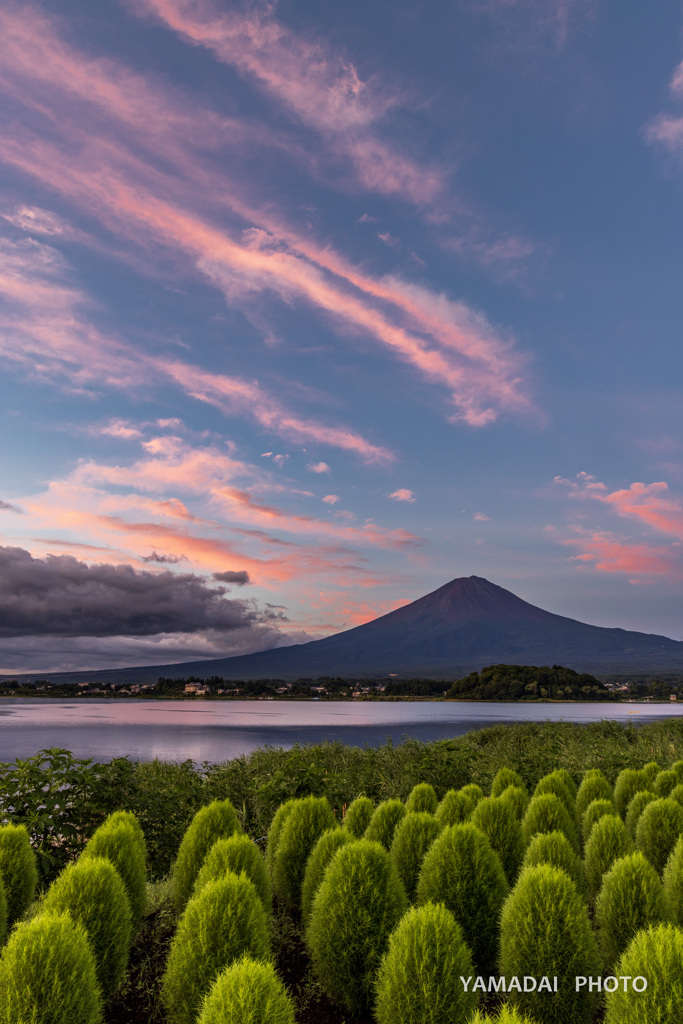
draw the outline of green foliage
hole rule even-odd
[[[534,700],[551,698],[589,700],[608,700],[613,696],[605,685],[596,678],[586,673],[580,674],[571,669],[560,666],[545,667],[500,664],[486,667],[452,684],[445,696],[452,699],[509,701]]]
[[[658,763],[654,761],[650,761],[644,765],[642,770],[649,786],[652,787],[656,778],[662,770]]]
[[[612,799],[595,799],[586,809],[581,820],[581,835],[584,845],[588,842],[592,830],[596,822],[602,817],[606,815],[617,815],[616,805]]]
[[[484,792],[480,785],[471,782],[461,787],[460,791],[463,795],[471,800],[474,808],[478,802],[484,798]]]
[[[565,803],[554,792],[532,797],[522,821],[522,831],[525,847],[529,844],[534,835],[544,832],[562,831],[574,848],[578,851],[578,838],[573,816],[567,808]]]
[[[329,865],[313,903],[306,938],[315,974],[323,989],[332,1001],[355,1013],[366,1011],[372,999],[376,972],[391,933],[407,908],[407,901],[404,889],[392,860],[385,848],[377,842],[362,839],[345,845],[338,851]]]
[[[305,927],[310,919],[310,914],[315,896],[322,882],[326,870],[337,850],[348,843],[356,841],[354,834],[348,829],[335,827],[324,832],[318,839],[307,860],[301,891],[301,907],[302,921]]]
[[[369,841],[378,842],[388,851],[391,847],[396,827],[406,814],[406,807],[400,800],[393,799],[382,802],[376,807],[363,837]]]
[[[636,831],[638,822],[643,811],[647,805],[657,799],[654,793],[649,790],[642,790],[634,794],[628,805],[625,820],[629,833],[635,841]],[[683,785],[681,789],[683,793]]]
[[[638,770],[627,768],[620,772],[614,786],[614,800],[621,818],[625,817],[629,803],[635,794],[642,790],[652,790],[651,782],[648,774],[642,769]]]
[[[526,791],[525,785],[520,775],[516,771],[506,766],[499,769],[493,780],[490,793],[491,797],[499,797],[508,788],[512,786]]]
[[[617,815],[605,815],[595,823],[585,848],[584,859],[584,866],[588,892],[591,900],[595,899],[601,888],[603,876],[615,861],[633,852],[633,844],[623,821]]]
[[[581,784],[576,795],[575,808],[577,823],[581,823],[584,813],[589,805],[595,800],[613,800],[613,791],[603,772],[599,769],[591,769],[584,774]]]
[[[672,911],[663,886],[655,869],[641,853],[637,852],[616,861],[605,875],[595,906],[595,923],[598,930],[598,940],[605,968],[612,969],[637,932],[650,925],[671,920]]]
[[[536,1024],[536,1020],[522,1013],[515,1007],[507,1003],[502,1005],[495,1015],[485,1015],[479,1010],[467,1024]]]
[[[248,957],[244,957],[229,966],[217,977],[204,1001],[197,1024],[295,1024],[294,1006],[284,986],[271,964],[256,961]]]
[[[590,1024],[598,1001],[597,993],[591,993],[585,988],[575,992],[575,976],[595,976],[600,974],[600,963],[596,940],[591,928],[587,910],[570,878],[563,871],[546,863],[523,871],[505,903],[501,918],[501,941],[500,972],[507,977],[524,975],[558,977],[558,992],[514,992],[510,994],[513,1001],[522,1011],[537,1014],[544,1024]]]
[[[296,802],[283,825],[273,859],[272,876],[274,890],[290,907],[299,907],[301,900],[301,889],[307,861],[311,851],[322,834],[336,825],[335,817],[326,798],[309,796]]]
[[[647,988],[643,991],[624,990],[621,986],[615,991],[607,994],[605,1024],[678,1024],[683,1018],[683,931],[671,924],[659,924],[637,933],[620,959],[615,972],[617,976],[628,976],[647,979]]]
[[[672,770],[662,770],[655,778],[652,785],[653,790],[656,795],[664,798],[669,796],[674,788],[680,783],[677,774]]]
[[[676,786],[673,788],[669,794],[669,798],[675,800],[683,806],[683,783],[678,782]]]
[[[469,797],[458,791],[453,790],[449,790],[444,796],[437,808],[435,816],[442,826],[446,826],[461,823],[468,819],[475,805]]]
[[[286,821],[297,802],[297,798],[290,798],[278,807],[274,815],[268,831],[268,835],[266,849],[266,865],[272,876],[275,855],[282,830]]]
[[[498,921],[502,905],[508,891],[508,884],[499,858],[482,832],[470,822],[445,828],[425,855],[417,886],[417,904],[441,902],[451,911],[462,928],[465,939],[471,950],[476,968],[482,972],[496,961],[498,950]]]
[[[243,871],[254,885],[265,910],[270,914],[272,901],[272,891],[270,879],[264,858],[257,846],[249,837],[241,834],[234,834],[228,838],[219,840],[211,847],[196,878],[193,889],[193,895],[197,894],[205,885],[222,877],[229,871],[239,876]]]
[[[347,809],[342,822],[342,826],[350,831],[353,836],[357,838],[361,838],[369,825],[374,809],[373,803],[368,797],[361,795],[354,799]]]
[[[683,926],[683,835],[677,841],[666,863],[662,876],[664,888],[671,907],[673,920],[678,926]]]
[[[8,921],[7,901],[5,893],[5,885],[3,875],[0,873],[0,948],[4,942],[7,933]]]
[[[553,794],[559,797],[563,801],[569,812],[573,815],[575,814],[575,796],[567,782],[565,775],[560,770],[556,770],[542,777],[537,784],[533,794],[534,798],[540,796],[547,794]]]
[[[128,960],[131,937],[131,915],[129,902],[123,882],[111,861],[100,857],[92,857],[67,866],[49,888],[43,904],[44,911],[60,914],[68,913],[74,921],[84,925],[95,959],[98,982],[106,1002],[122,982]]]
[[[432,785],[428,783],[418,783],[411,791],[406,802],[406,809],[407,813],[418,812],[424,812],[432,815],[436,812],[438,801],[436,793]]]
[[[245,874],[237,875],[230,872],[221,879],[208,883],[188,902],[171,945],[161,990],[162,1000],[167,1010],[169,1024],[194,1024],[202,1001],[219,973],[227,966],[245,955],[257,960],[268,960],[270,956],[268,917],[255,887]]]
[[[539,833],[534,836],[526,850],[523,861],[521,871],[529,867],[534,867],[544,863],[563,870],[571,878],[580,894],[584,894],[586,885],[583,864],[580,858],[563,832],[556,831],[549,833]]]
[[[513,883],[517,875],[524,853],[524,844],[520,822],[516,816],[512,807],[508,802],[499,798],[489,798],[478,803],[471,817],[471,821],[487,838],[492,848],[499,857],[509,884]]]
[[[11,926],[24,915],[34,897],[37,883],[37,873],[36,856],[31,846],[27,828],[22,825],[7,824],[0,827],[0,876],[6,899],[7,926]],[[0,947],[4,938],[4,927],[0,939]]]
[[[530,801],[527,791],[517,786],[509,786],[502,792],[498,798],[508,803],[520,823],[523,818]]]
[[[43,914],[15,926],[0,957],[0,1021],[4,1024],[101,1024],[101,998],[97,983],[95,961],[85,929],[67,914]]]
[[[676,773],[679,783],[683,783],[683,759],[679,759],[671,765],[671,769]]]
[[[425,854],[441,831],[441,824],[432,814],[420,812],[408,812],[399,823],[395,831],[390,853],[410,902],[414,900],[419,874]]]
[[[463,938],[461,930],[450,911],[440,904],[429,903],[418,908],[411,908],[404,916],[390,937],[388,949],[383,958],[378,972],[375,1016],[378,1024],[458,1024],[467,1019],[477,1006],[478,992],[464,990],[460,977],[470,978],[473,971],[471,954]]]
[[[683,807],[676,801],[666,798],[660,798],[648,804],[640,815],[636,830],[636,848],[645,855],[659,873],[663,871],[670,854],[683,830]]]
[[[135,828],[125,820],[112,815],[96,831],[88,843],[81,856],[81,860],[104,857],[110,861],[121,877],[129,902],[131,918],[131,936],[135,936],[139,928],[141,920],[146,910],[147,899],[146,888],[146,868],[144,856]]]
[[[190,896],[196,878],[207,854],[217,840],[242,832],[232,803],[227,799],[222,801],[216,800],[198,810],[183,837],[173,871],[173,885],[174,901],[178,912],[182,911]]]

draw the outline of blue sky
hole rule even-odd
[[[454,3],[227,3],[223,0],[148,0],[95,7],[79,0],[3,6],[0,135],[0,408],[5,442],[0,453],[0,672],[43,671],[218,657],[316,638],[368,620],[462,575],[481,575],[550,610],[591,622],[683,637],[683,441],[680,411],[683,215],[683,15],[679,5],[579,0],[458,0]]]

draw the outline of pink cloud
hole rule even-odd
[[[332,505],[336,504],[340,500],[339,496],[332,494],[328,494],[321,499],[323,502]]]
[[[330,472],[330,466],[322,461],[315,464],[310,464],[307,468],[312,472],[318,474],[326,474]]]
[[[672,552],[671,548],[620,540],[609,534],[594,532],[575,538],[569,538],[562,541],[564,545],[581,548],[581,554],[574,556],[569,560],[592,565],[596,571],[612,573],[623,573],[640,576],[664,576],[683,579],[683,552]]]
[[[482,513],[478,512],[473,515],[474,521],[481,522],[486,522],[490,521],[490,517]]]
[[[400,488],[390,494],[389,497],[394,500],[397,501],[412,503],[417,500],[413,492],[406,488]]]
[[[670,497],[667,483],[662,481],[649,484],[638,482],[632,483],[629,487],[610,492],[605,484],[582,472],[578,477],[578,483],[556,478],[556,482],[568,485],[572,496],[598,501],[614,510],[619,517],[634,519],[658,532],[673,536],[683,540],[683,499]]]

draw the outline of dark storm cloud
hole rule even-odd
[[[201,577],[188,573],[136,571],[128,565],[86,564],[69,555],[49,555],[40,560],[21,548],[0,547],[0,637],[40,636],[99,637],[123,635],[140,637],[164,633],[186,634],[204,630],[230,631],[274,620],[274,613],[258,611],[250,601],[225,599],[225,588],[211,586]]]
[[[141,560],[147,563],[172,564],[177,564],[183,561],[188,561],[187,556],[170,554],[166,555],[153,551],[149,556],[142,556]]]
[[[217,581],[241,586],[246,584],[250,581],[249,574],[245,569],[241,571],[229,571],[213,573],[213,578]]]

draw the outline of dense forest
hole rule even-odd
[[[593,676],[586,673],[580,674],[569,668],[556,665],[545,667],[500,664],[487,667],[478,672],[474,672],[454,683],[446,692],[446,697],[471,700],[509,701],[549,699],[572,700],[615,700],[615,693]]]

